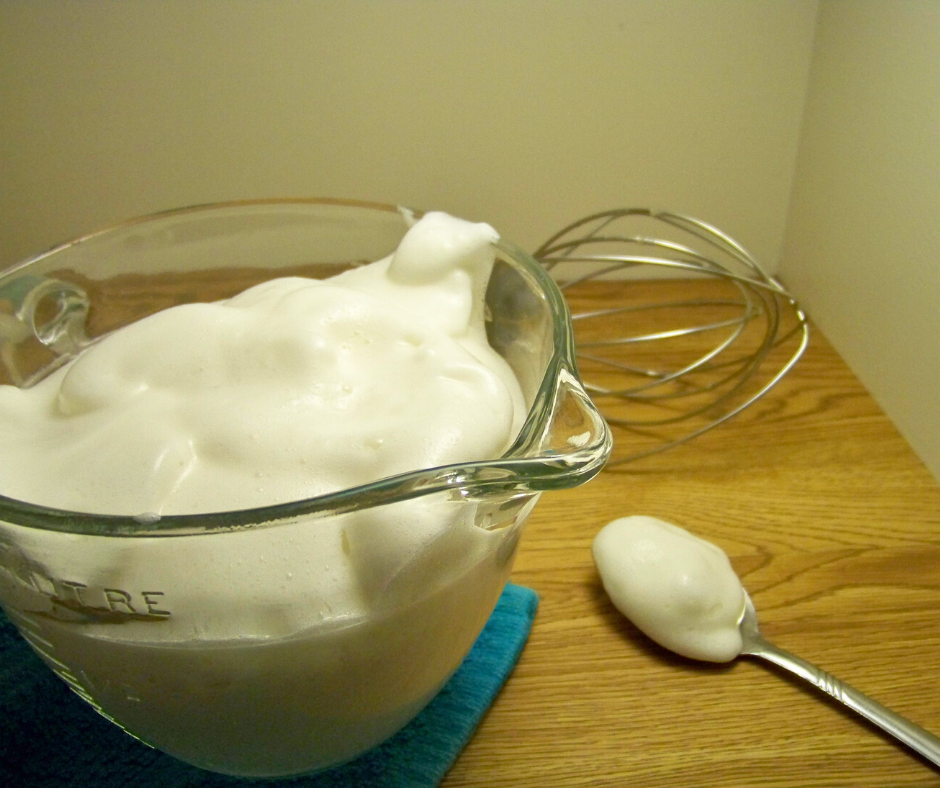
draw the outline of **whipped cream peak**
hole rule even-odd
[[[406,234],[391,257],[389,272],[391,278],[401,283],[420,284],[441,280],[456,270],[466,270],[479,279],[485,279],[493,260],[492,244],[499,239],[498,233],[488,224],[471,222],[440,212],[429,212],[422,217]]]

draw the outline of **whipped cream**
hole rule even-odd
[[[648,516],[632,516],[612,521],[597,534],[592,545],[593,557],[604,586],[614,605],[644,633],[661,645],[683,656],[704,661],[727,662],[740,655],[742,640],[738,626],[745,604],[743,588],[726,555],[721,549],[675,525]]]
[[[266,282],[224,302],[190,304],[167,309],[106,336],[69,364],[28,390],[0,386],[0,491],[7,496],[47,506],[87,512],[146,516],[233,510],[313,497],[408,471],[499,456],[511,444],[527,412],[522,393],[510,367],[486,343],[483,300],[498,236],[490,226],[432,212],[414,224],[392,256],[324,281],[291,277]]]
[[[412,470],[500,456],[514,440],[527,414],[522,390],[507,363],[486,343],[484,298],[498,236],[491,227],[432,212],[412,226],[392,256],[323,281],[294,278],[270,280],[226,301],[170,308],[107,336],[29,390],[0,387],[0,493],[34,503],[94,513],[119,513],[150,523],[163,515],[231,510],[306,498]],[[80,694],[139,738],[188,762],[227,774],[285,776],[343,762],[390,736],[422,708],[459,664],[486,621],[510,572],[517,530],[538,496],[523,496],[500,507],[498,528],[477,510],[486,504],[445,491],[383,506],[270,527],[188,536],[129,538],[57,533],[0,523],[0,547],[9,557],[0,568],[0,591],[38,652]]]

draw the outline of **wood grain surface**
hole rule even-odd
[[[721,667],[675,657],[646,639],[611,606],[602,589],[589,552],[592,538],[610,519],[644,513],[679,524],[724,548],[753,598],[764,634],[773,642],[809,660],[936,734],[940,727],[940,488],[825,338],[814,329],[805,358],[766,397],[720,427],[666,453],[607,469],[583,488],[544,495],[527,525],[512,580],[535,589],[542,599],[531,637],[514,673],[444,782],[446,788],[462,786],[934,786],[940,782],[939,771],[818,691],[761,662],[745,658]],[[678,286],[707,294],[710,284],[604,284],[570,298],[573,311],[625,297],[670,299]],[[618,452],[632,436],[617,430]]]

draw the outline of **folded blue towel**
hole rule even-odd
[[[356,760],[336,768],[305,777],[260,781],[229,777],[200,770],[144,746],[95,713],[41,663],[0,610],[0,771],[4,785],[34,788],[237,788],[252,785],[305,788],[345,788],[356,786],[383,788],[430,788],[437,785],[463,749],[514,666],[528,637],[539,600],[534,590],[509,583],[470,653],[436,698],[401,732]]]

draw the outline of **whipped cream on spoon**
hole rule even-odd
[[[651,517],[635,516],[612,521],[595,536],[592,551],[602,582],[615,607],[653,640],[681,655],[704,661],[727,662],[741,655],[761,658],[788,670],[849,707],[935,764],[940,767],[940,739],[812,664],[768,642],[759,632],[755,608],[723,551],[679,527]]]

